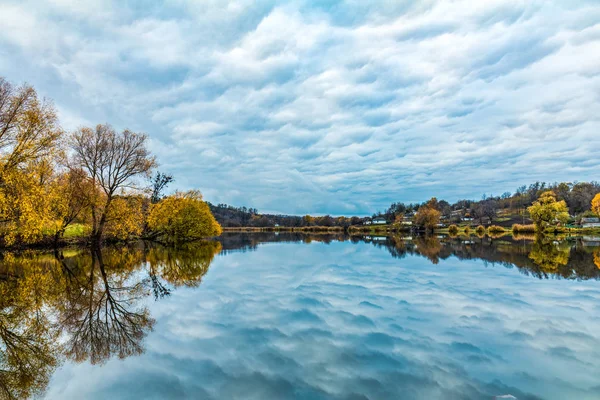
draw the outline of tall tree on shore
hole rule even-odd
[[[546,227],[558,222],[563,223],[567,222],[569,217],[567,205],[565,201],[557,201],[555,192],[550,191],[545,191],[528,209],[531,217],[538,231],[543,231]]]
[[[10,244],[16,241],[28,242],[38,240],[42,234],[42,228],[49,220],[49,210],[52,200],[47,185],[53,172],[53,160],[58,150],[59,140],[62,134],[53,105],[49,102],[39,99],[34,89],[26,84],[17,88],[0,76],[0,227],[4,242]]]
[[[71,140],[71,146],[74,152],[73,164],[87,172],[94,187],[98,187],[101,191],[92,191],[90,200],[92,219],[92,236],[95,242],[100,242],[107,223],[109,222],[110,211],[111,205],[116,195],[125,190],[137,190],[136,178],[145,175],[147,176],[156,165],[155,159],[147,149],[147,138],[145,134],[132,132],[128,130],[118,133],[108,124],[98,125],[94,129],[85,127],[80,129],[73,134]]]
[[[420,227],[424,228],[427,230],[433,230],[437,225],[440,221],[441,213],[438,209],[438,203],[437,198],[433,197],[426,203],[419,208],[415,216],[415,224]]]
[[[591,202],[591,209],[599,218],[600,216],[600,193],[597,193]]]

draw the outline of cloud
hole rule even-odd
[[[600,70],[596,55],[600,52],[600,9],[594,2],[535,2],[515,1],[457,2],[380,2],[330,1],[318,5],[304,1],[229,1],[150,3],[140,7],[131,2],[95,1],[84,4],[67,0],[44,1],[4,1],[0,8],[0,74],[14,81],[29,81],[44,95],[55,100],[66,128],[102,122],[147,132],[163,169],[175,174],[178,189],[200,188],[209,201],[252,206],[264,212],[366,214],[385,207],[394,201],[422,201],[431,195],[452,200],[508,191],[533,180],[593,180],[600,165],[598,142]]]
[[[147,304],[157,323],[145,342],[145,354],[123,360],[113,359],[102,365],[66,363],[54,376],[47,393],[47,399],[126,397],[161,398],[264,398],[350,399],[354,398],[409,399],[455,398],[478,399],[510,394],[519,399],[597,398],[598,318],[590,311],[600,298],[597,282],[553,279],[540,280],[501,265],[486,264],[479,260],[442,259],[435,265],[423,257],[411,254],[400,260],[391,257],[386,249],[360,242],[305,243],[284,241],[278,245],[264,243],[251,252],[232,252],[216,258],[199,288],[180,288],[161,301]],[[582,309],[573,309],[572,304],[582,304]]]

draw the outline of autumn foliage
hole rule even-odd
[[[599,218],[600,216],[600,193],[597,193],[593,199],[591,203],[591,208],[592,212],[596,214]]]
[[[567,205],[564,200],[558,201],[555,193],[551,191],[545,191],[528,209],[531,218],[536,226],[536,230],[540,231],[549,226],[567,222],[569,217]]]
[[[221,228],[211,213],[209,207],[202,199],[201,194],[197,191],[191,191],[187,192],[179,192],[174,195],[166,197],[157,203],[152,205],[148,218],[148,226],[155,236],[164,241],[177,243],[183,241],[196,239],[211,236],[217,236],[221,234]]]
[[[415,215],[415,224],[420,227],[428,230],[432,230],[440,223],[441,213],[438,209],[438,203],[436,197],[430,199],[427,203],[420,207]]]
[[[174,235],[178,240],[210,236],[220,233],[220,228],[197,191],[175,196],[170,200],[155,206],[150,205],[160,199],[160,192],[173,178],[159,173],[160,186],[154,183],[154,192],[149,194],[147,179],[156,166],[155,158],[147,149],[147,135],[126,130],[118,132],[107,124],[81,128],[69,134],[64,133],[59,124],[55,109],[51,103],[40,99],[33,88],[26,85],[16,87],[0,77],[0,245],[8,246],[34,243],[47,240],[57,243],[74,223],[87,228],[82,230],[89,233],[95,244],[107,239],[125,240],[140,237],[147,233],[149,212],[154,210],[152,222],[159,228],[159,234]],[[161,212],[175,211],[175,216],[161,219]]]

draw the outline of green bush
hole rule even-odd
[[[451,235],[455,235],[458,234],[458,229],[457,225],[453,224],[448,227],[448,230]]]
[[[464,233],[468,235],[470,233],[470,229],[469,226],[466,226],[464,229]]]
[[[481,235],[481,234],[485,233],[485,227],[481,225],[477,226],[477,227],[475,231],[476,233]]]

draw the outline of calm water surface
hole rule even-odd
[[[66,250],[59,253],[4,254],[0,269],[0,398],[37,395],[47,399],[484,399],[494,398],[543,399],[600,399],[600,252],[596,238],[552,240],[469,238],[348,238],[343,236],[259,233],[255,234],[227,234],[218,241],[191,245],[175,250],[144,244],[123,248],[108,248],[99,253],[86,250]]]

